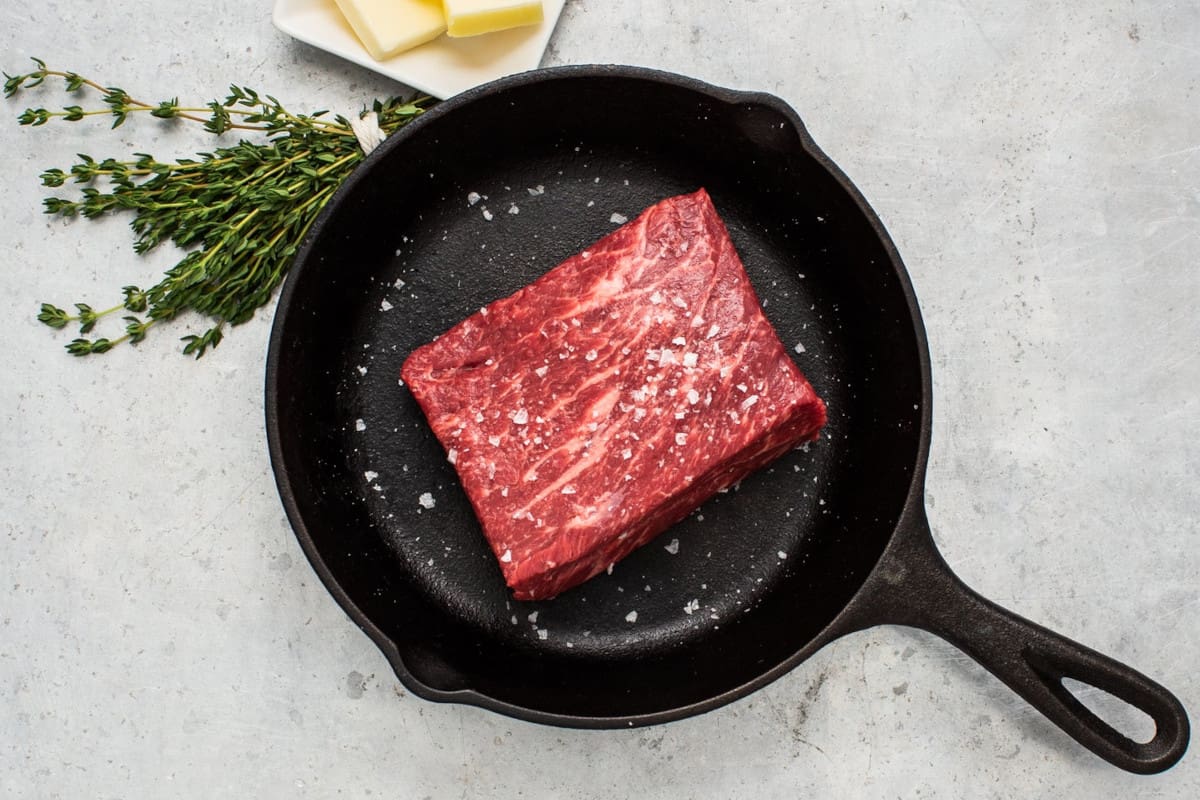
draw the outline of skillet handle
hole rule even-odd
[[[1156,774],[1174,765],[1185,754],[1189,739],[1189,721],[1183,705],[1168,690],[1134,669],[1027,620],[987,600],[965,585],[952,571],[935,547],[923,508],[902,525],[871,576],[847,611],[849,629],[862,629],[880,624],[899,624],[927,630],[956,646],[1001,680],[1083,746],[1118,767],[1139,774]],[[1155,723],[1155,735],[1147,742],[1137,742],[1121,733],[1083,705],[1062,683],[1065,677],[1099,688],[1148,714]]]

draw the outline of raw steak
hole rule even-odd
[[[815,435],[825,420],[825,408],[781,344],[766,318],[725,228],[705,190],[664,200],[514,294],[485,307],[409,357],[401,373],[455,466],[514,597],[521,600],[547,599],[592,577],[678,521],[709,497]]]

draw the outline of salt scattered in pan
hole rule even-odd
[[[802,353],[806,352],[806,348],[803,344],[798,342],[795,346],[794,349],[796,353]]]
[[[355,423],[355,427],[356,431],[362,432],[366,429],[366,425],[363,419],[356,419]]]
[[[780,560],[786,560],[787,558],[787,553],[783,551],[779,551],[778,550],[777,555]]]
[[[519,213],[519,207],[515,204],[511,204],[508,210],[508,214],[515,215]]]
[[[426,509],[431,509],[435,507],[436,502],[430,492],[424,492],[419,496],[418,501],[419,505]]]
[[[365,376],[368,370],[366,366],[358,365],[357,370],[361,376]]]
[[[504,553],[499,560],[505,563],[510,563],[512,560],[512,553],[510,549],[506,549]]]
[[[540,640],[546,640],[548,637],[548,631],[545,629],[537,629],[537,635]]]
[[[545,193],[545,189],[544,185],[539,184],[534,188],[527,188],[527,191],[530,196],[536,196],[541,195]]]
[[[664,550],[666,550],[669,554],[674,555],[678,553],[680,548],[680,544],[679,539],[673,538],[668,545],[664,546]]]
[[[381,300],[380,309],[385,312],[391,310],[394,306],[385,298]]]
[[[473,191],[468,193],[467,198],[469,205],[473,206],[481,200],[481,195],[478,193]]]
[[[377,479],[379,474],[377,472],[370,470],[364,471],[364,476],[367,482],[372,482]]]
[[[689,615],[693,614],[695,611],[699,610],[699,604],[698,599],[693,599],[684,605],[684,612]]]
[[[485,220],[490,221],[493,219],[493,214],[485,207],[482,211],[482,215]]]
[[[615,212],[610,216],[610,222],[620,225],[625,224],[629,219],[622,214]]]
[[[625,616],[625,620],[630,623],[634,623],[637,621],[638,615],[637,611],[635,610],[630,612]]]
[[[448,460],[452,465],[457,463],[458,457],[458,451],[452,447],[448,452]]]
[[[528,615],[527,620],[532,624],[536,624],[538,618],[539,612],[535,611]]]

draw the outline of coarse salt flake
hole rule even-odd
[[[635,610],[630,612],[625,616],[625,620],[630,623],[634,623],[637,621],[638,615],[637,611]]]
[[[528,615],[527,620],[532,624],[536,624],[539,615],[539,611],[534,611]]]
[[[803,344],[798,342],[795,346],[794,349],[796,353],[802,353],[806,352],[806,348]]]
[[[631,459],[632,455],[632,449],[628,448],[623,449],[621,454],[623,459],[627,460]]]
[[[585,360],[590,362],[596,360],[598,356],[597,350],[589,350],[585,355]]]
[[[372,482],[377,479],[379,474],[377,472],[370,470],[364,471],[364,477],[367,482]]]
[[[548,631],[545,629],[537,629],[537,635],[540,640],[546,640],[548,637]]]
[[[435,507],[436,502],[430,492],[424,492],[419,496],[418,501],[419,505],[426,509],[431,509]]]
[[[687,309],[687,303],[680,296],[676,296],[672,298],[672,304],[679,308],[683,309]]]
[[[385,297],[381,302],[380,306],[380,310],[385,312],[390,310],[394,308],[393,304],[389,302]]]
[[[515,204],[513,204],[509,207],[508,212],[510,214],[515,215],[519,213],[519,207]]]
[[[533,370],[538,377],[543,377],[547,374],[548,370],[548,366],[544,365]]]
[[[787,558],[787,553],[783,551],[778,551],[777,553],[777,557],[781,560],[786,560]]]
[[[698,354],[690,352],[684,354],[682,362],[685,368],[694,368],[698,362]]]
[[[456,464],[457,462],[459,453],[458,453],[457,449],[451,448],[448,452],[447,460],[452,464]]]
[[[751,395],[741,402],[741,406],[743,410],[747,410],[758,402],[759,398],[758,395]]]
[[[482,211],[482,215],[485,220],[490,221],[493,219],[493,214],[485,207]]]
[[[494,447],[499,447],[501,443],[500,437],[495,435],[488,436],[488,443]]]
[[[679,432],[675,434],[675,441],[677,445],[681,446],[686,445],[687,441],[687,434],[683,432]]]
[[[700,396],[696,389],[689,389],[686,396],[688,403],[694,405],[699,402]]]
[[[473,191],[468,193],[467,200],[469,205],[473,206],[480,201],[481,197],[479,193]]]
[[[575,487],[567,485],[561,489],[561,494],[566,495],[573,495],[577,493]]]
[[[664,546],[664,548],[669,554],[674,555],[678,553],[680,548],[680,543],[678,538],[673,538],[670,543]]]
[[[671,343],[678,346],[685,346],[687,343],[686,338],[679,336],[672,339]]]
[[[693,599],[686,604],[683,609],[686,614],[690,615],[699,610],[699,604],[698,599]]]
[[[511,549],[506,549],[502,556],[500,557],[499,561],[506,563],[510,563],[512,560],[512,554]]]
[[[529,418],[527,410],[523,408],[521,408],[514,413],[511,418],[513,423],[517,425],[523,425],[527,424]]]
[[[363,419],[360,418],[355,420],[355,429],[360,432],[366,430],[366,425]]]
[[[649,299],[652,304],[661,304],[663,301],[663,296],[659,291],[655,291],[650,297]]]
[[[610,217],[610,222],[616,224],[620,225],[625,224],[628,220],[628,218],[620,213],[614,212]]]

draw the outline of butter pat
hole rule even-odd
[[[361,42],[374,59],[380,61],[434,39],[447,29],[441,0],[336,0],[337,5]]]
[[[468,37],[516,27],[537,24],[543,21],[543,8],[541,0],[443,0],[448,35],[452,37]]]

